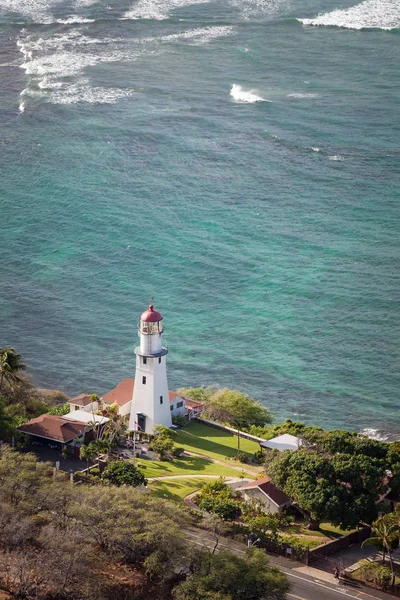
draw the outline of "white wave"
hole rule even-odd
[[[320,152],[320,148],[316,147],[312,147],[311,149],[315,152]]]
[[[341,155],[332,155],[327,158],[332,161],[343,161],[344,159],[345,158]]]
[[[199,28],[178,33],[163,36],[159,38],[147,38],[147,41],[161,41],[165,42],[183,39],[188,40],[192,40],[196,44],[204,44],[209,42],[216,38],[230,36],[234,30],[234,28],[229,26],[211,26],[209,27]]]
[[[375,439],[381,441],[386,441],[388,440],[390,436],[384,432],[377,429],[371,428],[365,428],[361,433],[372,439]]]
[[[207,3],[210,0],[139,0],[132,8],[123,15],[123,19],[144,19],[161,20],[168,19],[171,10],[197,4]]]
[[[270,102],[260,96],[259,96],[255,90],[244,90],[241,86],[237,84],[233,84],[230,93],[230,95],[236,103],[245,103],[266,102]]]
[[[24,113],[25,109],[25,103],[23,102],[21,102],[19,106],[19,111],[21,114]]]
[[[62,24],[80,24],[91,23],[95,22],[95,19],[86,18],[78,16],[72,16],[65,19],[57,19],[56,22]]]
[[[365,1],[352,7],[345,9],[337,9],[329,13],[321,14],[314,18],[310,19],[297,19],[305,25],[320,26],[332,26],[359,30],[367,28],[377,28],[385,30],[400,28],[400,0],[365,0]]]
[[[58,5],[62,5],[65,0],[0,0],[0,9],[12,13],[16,13],[37,23],[48,24],[55,22],[53,11]],[[72,3],[73,9],[78,9],[87,7],[97,3],[98,0],[76,0]],[[90,22],[88,21],[78,21],[81,22]],[[72,22],[79,22],[77,21],[69,21]],[[61,19],[59,22],[63,22]]]
[[[116,104],[120,99],[130,97],[134,95],[134,90],[125,90],[114,88],[95,87],[91,86],[89,80],[81,80],[80,82],[74,85],[70,85],[67,89],[53,92],[49,95],[49,101],[55,104],[61,104],[68,105],[85,103],[86,104]]]
[[[313,98],[318,97],[319,94],[315,93],[299,93],[295,92],[293,93],[289,93],[286,97],[302,99],[305,98]]]

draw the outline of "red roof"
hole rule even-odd
[[[106,404],[111,404],[115,403],[119,406],[123,406],[132,400],[133,393],[134,387],[134,379],[127,378],[122,381],[112,390],[103,396],[102,399]]]
[[[64,419],[62,416],[43,414],[18,428],[19,431],[32,435],[46,438],[52,440],[66,443],[87,430],[87,424],[79,421],[75,421]]]
[[[134,388],[134,383],[135,383],[133,379],[126,378],[121,382],[112,390],[103,396],[102,399],[106,404],[110,404],[117,403],[118,406],[122,406],[126,404],[132,400]],[[169,390],[169,401],[172,402],[178,397],[181,396],[177,393]]]
[[[237,490],[247,490],[254,489],[258,488],[274,502],[277,506],[281,506],[285,504],[290,503],[290,498],[282,491],[276,487],[268,476],[250,482],[242,486]]]
[[[73,404],[79,406],[86,406],[91,403],[90,395],[88,394],[81,394],[76,397],[69,400],[68,402],[69,404]]]
[[[158,322],[164,319],[163,318],[162,316],[159,312],[154,310],[154,306],[152,304],[148,307],[150,308],[141,314],[140,320],[144,322]]]

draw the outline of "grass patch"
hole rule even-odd
[[[207,483],[214,480],[210,478],[192,478],[188,477],[188,478],[166,480],[162,481],[152,482],[149,483],[149,488],[152,494],[153,495],[158,497],[175,501],[182,502],[184,497],[200,488]]]
[[[176,459],[172,461],[153,461],[144,459],[139,461],[146,478],[166,476],[169,475],[185,475],[189,476],[195,474],[210,474],[214,475],[240,477],[240,472],[227,466],[216,464],[202,458],[190,456],[180,459]]]
[[[198,453],[219,460],[226,460],[227,457],[235,457],[237,452],[237,437],[225,431],[217,429],[199,422],[191,421],[186,427],[178,431],[175,442],[177,446],[181,446],[189,451]],[[251,440],[240,438],[240,444],[241,452],[250,457],[258,450],[260,449],[259,444]]]

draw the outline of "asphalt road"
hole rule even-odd
[[[287,600],[342,600],[345,598],[361,600],[393,600],[394,596],[367,588],[356,583],[340,581],[336,583],[332,573],[332,584],[323,579],[318,579],[295,571],[295,569],[283,565],[282,563],[289,564],[285,559],[275,559],[270,556],[271,564],[275,564],[286,574],[292,590],[287,594]],[[207,531],[192,528],[184,530],[187,537],[193,544],[210,548],[214,547],[215,541]],[[224,538],[219,539],[218,549],[226,548],[237,554],[241,555],[245,554],[245,546]]]

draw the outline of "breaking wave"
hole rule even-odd
[[[372,439],[373,439],[381,441],[387,441],[392,437],[388,434],[380,430],[372,428],[365,428],[361,433]]]
[[[400,0],[367,0],[355,6],[345,9],[337,9],[331,12],[325,14],[321,14],[314,18],[310,18],[296,19],[305,25],[320,26],[329,26],[360,30],[361,29],[375,29],[390,30],[400,28]]]
[[[146,19],[161,20],[168,19],[170,11],[177,8],[180,8],[191,5],[207,3],[210,0],[140,0],[137,4],[124,14],[123,19]]]
[[[23,17],[31,20],[36,23],[47,24],[55,22],[70,24],[69,23],[91,22],[79,16],[72,16],[64,20],[55,20],[52,10],[63,4],[64,0],[0,0],[0,9],[8,12],[22,15]],[[72,9],[81,9],[95,4],[98,0],[74,0],[72,3]]]
[[[241,86],[237,84],[233,84],[230,93],[230,95],[236,103],[248,103],[265,102],[269,102],[269,101],[259,96],[255,90],[245,90]]]

